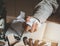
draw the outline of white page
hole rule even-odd
[[[44,35],[45,42],[46,41],[51,41],[56,42],[60,42],[60,24],[59,24],[52,22],[46,22],[48,23],[47,26],[46,31]]]

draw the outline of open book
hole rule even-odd
[[[60,42],[60,35],[59,37],[60,31],[60,24],[59,24],[52,22],[48,21],[45,23],[41,24],[40,31],[36,34],[32,33],[28,34],[30,33],[25,33],[23,36],[23,37],[26,36],[30,38],[42,40],[46,41],[59,42]],[[39,34],[39,32],[40,32],[40,33]]]

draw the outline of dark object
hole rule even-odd
[[[1,25],[0,26],[3,26],[4,24],[4,28],[0,28],[0,32],[1,30],[0,34],[1,33],[0,37],[1,37],[0,40],[1,39],[5,39],[6,27],[6,9],[4,5],[4,0],[0,0],[0,20],[3,19],[4,23]],[[4,35],[3,36],[2,38],[1,36]]]
[[[16,36],[14,36],[15,39],[20,40],[20,37]]]
[[[27,37],[23,37],[23,41],[25,45],[28,45],[28,39],[27,41],[28,38]]]

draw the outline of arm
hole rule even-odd
[[[30,31],[31,32],[33,32],[37,30],[38,24],[37,23],[33,23],[32,27]]]

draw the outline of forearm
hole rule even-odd
[[[38,27],[37,23],[34,23],[32,26],[31,30],[29,31],[34,32],[37,30],[37,25]]]

